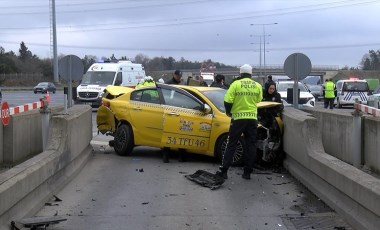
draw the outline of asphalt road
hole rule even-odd
[[[96,134],[96,109],[92,113],[94,138],[91,143],[94,149],[92,157],[76,178],[55,195],[63,200],[59,202],[52,200],[36,213],[36,216],[50,216],[59,215],[68,219],[58,224],[49,226],[49,229],[95,229],[206,229],[320,229],[351,229],[338,215],[284,170],[280,171],[254,172],[250,181],[243,180],[241,176],[242,168],[237,168],[230,169],[229,178],[218,190],[211,190],[188,180],[184,176],[195,172],[200,169],[213,173],[217,171],[218,165],[213,159],[195,155],[189,156],[187,162],[178,162],[177,157],[174,153],[169,164],[162,163],[160,149],[141,147],[136,147],[131,156],[123,157],[117,155],[107,144],[111,137]],[[3,91],[3,98],[12,106],[38,101],[43,95],[25,91]],[[63,90],[51,95],[51,105],[62,105],[64,100]]]
[[[49,229],[91,229],[95,230],[112,229],[208,229],[271,229],[351,229],[338,215],[284,170],[276,171],[257,171],[252,175],[252,179],[248,181],[241,178],[242,168],[232,168],[229,172],[229,179],[216,191],[199,185],[184,177],[201,169],[213,173],[217,171],[219,165],[211,158],[194,155],[189,156],[187,162],[179,162],[176,154],[172,155],[169,164],[162,163],[160,148],[136,147],[131,156],[122,157],[117,155],[106,143],[112,138],[94,133],[94,137],[91,143],[94,149],[92,157],[77,177],[55,195],[63,201],[57,202],[52,199],[35,216],[52,216],[56,215],[64,217],[68,220],[49,227]],[[97,118],[93,112],[93,119]]]

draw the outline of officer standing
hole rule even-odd
[[[249,64],[245,64],[240,67],[240,77],[231,84],[224,98],[224,105],[226,110],[226,114],[231,118],[231,122],[229,132],[229,139],[220,170],[216,174],[226,179],[228,179],[227,172],[232,163],[233,157],[236,151],[238,139],[244,134],[245,145],[244,160],[244,171],[242,175],[243,178],[249,180],[256,160],[256,148],[257,124],[257,103],[261,101],[263,97],[262,86],[251,78],[252,76],[252,68]]]
[[[324,108],[328,108],[333,109],[334,105],[335,96],[336,92],[336,87],[334,83],[333,84],[332,79],[327,79],[324,85]]]

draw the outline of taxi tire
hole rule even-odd
[[[132,151],[134,146],[133,133],[132,129],[129,125],[125,124],[121,124],[117,129],[114,138],[114,149],[117,154],[123,156],[129,155]]]
[[[215,154],[217,154],[215,156],[219,162],[222,162],[224,152],[227,146],[228,134],[225,134],[220,137],[219,138],[216,144]],[[240,137],[237,145],[237,151],[241,150],[241,154],[239,158],[237,160],[236,157],[238,156],[234,156],[232,164],[232,166],[238,166],[242,165],[243,161],[244,144],[243,146],[244,141],[242,137]]]

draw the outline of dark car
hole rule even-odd
[[[308,85],[308,87],[310,91],[310,93],[314,96],[316,100],[321,101],[323,98],[323,86],[321,85]]]
[[[39,92],[45,94],[43,93],[52,92],[54,95],[56,91],[56,85],[55,87],[54,83],[50,82],[41,82],[37,84],[38,85],[34,87],[34,93],[37,94]]]

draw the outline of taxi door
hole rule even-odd
[[[157,89],[153,88],[143,88],[140,90],[136,90],[131,94],[130,109],[129,111],[131,123],[133,125],[134,135],[135,139],[134,140],[136,145],[144,145],[151,146],[160,147],[162,131],[163,129],[163,108],[160,102],[159,95],[158,97]]]
[[[212,120],[212,114],[204,114],[201,110],[204,106],[202,102],[192,95],[184,90],[173,87],[168,87],[166,88],[161,88],[162,96],[164,100],[163,129],[163,134],[161,140],[162,147],[168,147],[178,149],[196,150],[198,151],[207,150],[209,146]]]

